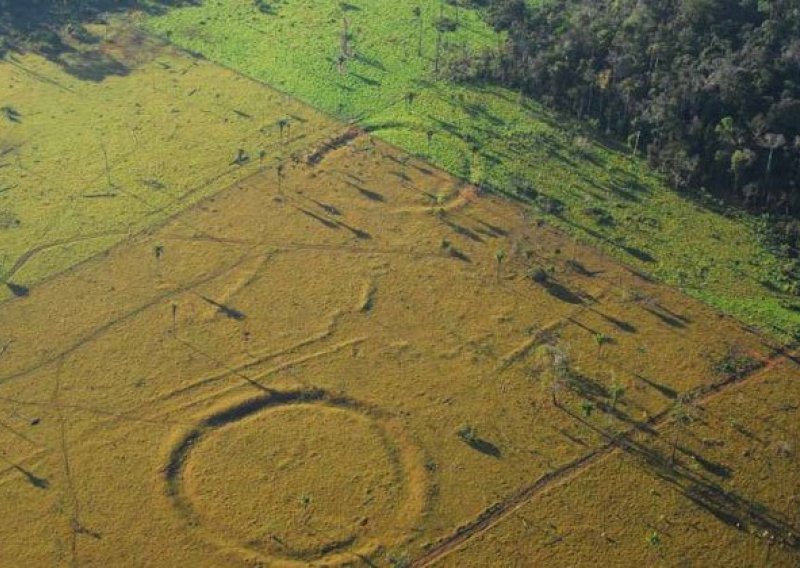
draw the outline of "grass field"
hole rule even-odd
[[[286,0],[272,4],[272,11],[264,14],[250,1],[232,0],[179,8],[154,18],[143,18],[144,27],[213,60],[283,90],[320,109],[345,119],[357,120],[364,128],[452,173],[524,201],[539,211],[539,216],[633,266],[783,340],[791,340],[800,330],[799,301],[782,293],[781,262],[764,243],[757,220],[743,216],[729,217],[672,192],[640,161],[585,137],[577,127],[547,112],[537,104],[505,90],[454,86],[437,79],[435,68],[437,33],[433,26],[441,14],[460,23],[455,32],[443,33],[440,45],[443,60],[498,44],[502,39],[484,25],[476,13],[431,0],[394,2],[357,0],[352,2]],[[347,22],[349,58],[339,62],[345,18]],[[415,6],[421,7],[420,19],[412,13]]]
[[[230,65],[293,92],[318,84],[320,110],[233,71],[172,47],[121,22],[89,27],[97,41],[79,43],[57,59],[15,54],[0,63],[0,101],[15,110],[0,117],[0,257],[5,288],[0,310],[0,567],[105,566],[519,566],[595,564],[599,554],[622,565],[795,566],[799,562],[798,356],[707,304],[736,307],[736,316],[768,326],[794,325],[777,292],[755,313],[757,279],[770,277],[774,261],[758,243],[753,225],[716,215],[668,192],[637,162],[571,135],[543,110],[508,93],[425,84],[435,37],[422,37],[427,60],[415,57],[416,42],[386,48],[386,38],[417,27],[383,1],[346,4],[355,49],[360,53],[341,74],[328,60],[314,77],[307,54],[328,44],[302,42],[301,20],[330,31],[333,56],[342,17],[332,3],[283,1],[269,17],[240,2],[207,3],[144,22],[185,45],[211,54]],[[459,40],[489,45],[497,39],[472,14],[461,12]],[[279,24],[285,31],[258,58],[247,29],[262,37]],[[351,86],[347,107],[340,107],[326,74]],[[684,227],[695,224],[708,238],[677,246]],[[703,303],[645,274],[675,283],[677,272]],[[292,69],[274,62],[282,45],[295,61]],[[356,116],[365,107],[358,129],[332,115]],[[429,2],[422,19],[430,23],[439,9]],[[402,99],[411,83],[418,94],[410,104]],[[244,69],[246,62],[265,62],[257,73]],[[506,195],[484,190],[490,180]],[[593,207],[614,213],[607,221]]]
[[[662,438],[680,440],[680,454],[685,460],[681,467],[666,472],[672,451],[665,440],[644,447],[634,444],[615,455],[604,456],[568,482],[548,490],[535,502],[524,506],[441,562],[440,566],[539,565],[557,562],[572,566],[593,564],[599,556],[618,559],[621,552],[631,564],[677,566],[681,565],[792,566],[797,560],[775,536],[780,530],[777,518],[787,518],[796,526],[800,521],[796,481],[784,487],[763,485],[759,480],[776,477],[797,478],[789,471],[797,465],[782,452],[787,440],[797,439],[799,421],[786,415],[785,399],[798,397],[797,365],[779,365],[745,386],[737,387],[723,397],[712,397],[689,427],[672,424],[663,431]],[[714,542],[714,559],[701,560],[709,542]],[[785,442],[762,443],[753,441],[774,439],[776,435]],[[706,522],[710,513],[720,520],[714,524]],[[551,511],[563,511],[554,518]]]
[[[616,461],[615,436],[664,453],[672,448],[668,427],[678,398],[697,409],[768,364],[794,366],[760,338],[699,303],[652,282],[546,226],[536,227],[514,203],[479,195],[475,189],[364,135],[307,149],[306,158],[287,168],[279,180],[272,169],[249,177],[150,230],[2,305],[0,385],[3,509],[14,523],[0,523],[0,564],[22,562],[27,566],[132,564],[419,566],[471,553],[475,527],[505,529],[501,521],[536,495],[538,486],[599,460]],[[739,463],[741,451],[753,446],[764,452],[791,442],[793,410],[772,408],[780,384],[751,400],[776,426],[745,439],[733,430],[713,434],[730,454],[681,442],[677,465],[657,464],[665,475],[723,458],[744,498],[796,490],[792,453],[776,455],[769,479]],[[796,559],[791,523],[780,503],[767,500],[734,511],[748,528],[761,531],[766,514],[774,531],[776,563]],[[681,513],[689,497],[677,494],[671,518],[693,522],[679,547],[697,547],[697,562],[713,561],[707,530],[739,538],[733,523],[721,525],[716,514]],[[560,525],[578,505],[592,508],[586,519],[616,506],[572,496],[570,504],[551,509],[550,522]],[[635,558],[651,550],[645,532],[616,549],[619,558]],[[755,536],[737,540],[740,550],[759,555],[764,542]],[[588,538],[617,528],[600,522],[581,533]],[[709,488],[724,469],[701,471]]]
[[[0,132],[0,280],[15,287],[0,287],[0,300],[25,293],[32,285],[79,262],[148,227],[154,225],[253,172],[270,166],[341,126],[262,85],[205,62],[199,61],[125,27],[106,31],[104,26],[94,28],[98,38],[110,33],[110,41],[97,44],[75,44],[77,55],[58,65],[34,55],[13,55],[0,63],[0,101],[20,115],[13,121],[2,116]],[[291,122],[282,134],[277,123],[285,118]],[[235,161],[239,148],[245,150],[249,159]],[[313,131],[307,125],[312,117],[315,121]]]

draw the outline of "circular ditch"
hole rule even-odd
[[[240,403],[212,414],[187,433],[173,447],[165,470],[168,494],[189,525],[199,528],[208,539],[225,549],[260,558],[348,563],[355,556],[369,554],[378,548],[396,546],[406,539],[425,507],[425,475],[421,460],[397,423],[384,413],[350,399],[332,396],[323,391],[302,391],[283,393],[273,393]]]

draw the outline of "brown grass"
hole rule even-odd
[[[512,204],[464,188],[462,183],[361,134],[321,153],[319,160],[287,166],[279,183],[273,169],[247,178],[185,212],[0,306],[0,425],[1,485],[0,565],[132,565],[385,564],[413,558],[462,565],[577,565],[605,550],[620,562],[677,563],[686,558],[705,566],[719,559],[756,559],[767,553],[757,531],[788,531],[798,482],[795,467],[797,366],[787,361],[761,375],[722,376],[720,362],[733,350],[755,362],[776,361],[775,349],[735,323],[540,224]],[[674,427],[668,415],[679,397],[689,395],[703,417],[682,432],[678,465],[665,466]],[[564,352],[570,371],[552,402],[553,369],[544,350]],[[783,533],[771,561],[788,565],[798,557]],[[723,513],[739,515],[754,534],[731,527]],[[739,498],[722,511],[712,509],[730,491]],[[538,266],[548,277],[536,283],[528,275]],[[690,485],[706,490],[702,507]],[[725,492],[709,493],[712,481]],[[655,531],[661,544],[646,542]]]

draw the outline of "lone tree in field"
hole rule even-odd
[[[285,165],[281,162],[277,164],[276,168],[278,183],[278,189],[279,193],[282,193],[282,182],[284,175],[284,171]]]
[[[347,18],[343,18],[343,27],[340,44],[341,48],[341,54],[346,58],[352,57],[352,52],[350,43],[349,22]]]
[[[419,6],[415,6],[412,10],[412,13],[417,23],[418,27],[418,37],[417,54],[420,58],[422,55],[423,31],[423,26],[422,11]]]
[[[684,397],[679,397],[671,411],[671,415],[676,426],[672,441],[672,451],[670,461],[673,468],[676,462],[676,456],[680,437],[684,429],[692,423],[695,419],[696,413],[694,408],[691,404],[690,400]]]
[[[405,102],[408,109],[410,109],[412,106],[414,102],[417,97],[417,93],[413,91],[408,91],[404,96],[403,98]]]
[[[339,54],[336,59],[336,63],[337,71],[341,74],[345,74],[347,70],[347,57],[343,54]]]
[[[437,35],[435,56],[434,65],[434,71],[437,76],[440,70],[440,63],[442,42],[443,30],[437,26]]]
[[[288,118],[283,118],[278,120],[278,124],[280,135],[280,139],[283,140],[284,131],[289,129],[290,127],[290,122]]]
[[[496,278],[498,282],[500,279],[503,261],[506,259],[506,252],[502,249],[498,249],[495,254],[495,258],[497,263],[497,269]]]
[[[475,140],[471,139],[469,140],[471,157],[469,165],[470,171],[469,170],[471,180],[474,180],[475,174],[477,170],[477,166],[480,149],[481,149],[478,143]]]
[[[616,409],[618,404],[620,400],[625,394],[625,389],[623,385],[619,384],[615,377],[609,389],[609,393],[611,402],[611,410],[610,415],[612,416],[616,413]]]
[[[563,346],[548,344],[540,346],[536,351],[535,356],[547,382],[547,387],[550,392],[552,405],[560,409],[561,405],[558,398],[558,393],[570,382],[571,374],[569,355],[567,349]]]
[[[600,358],[602,355],[602,349],[604,345],[611,342],[611,337],[608,336],[600,332],[594,334],[594,339],[598,348],[598,357]]]

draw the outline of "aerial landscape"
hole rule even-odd
[[[0,0],[0,506],[0,568],[67,566],[287,566],[370,567],[595,566],[800,566],[800,4],[785,0]]]

